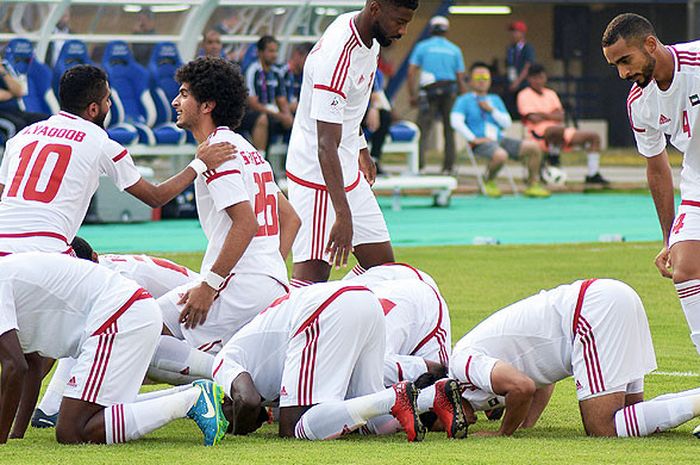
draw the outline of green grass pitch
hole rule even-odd
[[[513,438],[480,438],[472,436],[462,441],[448,441],[443,434],[429,433],[423,443],[407,444],[403,434],[386,437],[352,437],[321,443],[277,439],[274,426],[268,426],[248,437],[229,437],[217,448],[201,447],[201,434],[191,421],[179,420],[136,442],[117,446],[61,446],[56,443],[52,431],[30,429],[25,439],[0,446],[0,464],[147,464],[315,464],[427,464],[432,463],[505,464],[663,464],[699,463],[700,445],[689,433],[700,421],[695,420],[673,431],[642,439],[593,439],[584,437],[573,384],[570,379],[559,383],[550,404],[535,429],[517,433]],[[699,359],[689,339],[686,324],[671,281],[660,278],[652,263],[658,243],[613,244],[404,248],[397,250],[397,259],[411,263],[431,273],[437,281],[450,307],[454,342],[467,330],[498,308],[543,289],[585,277],[613,277],[627,282],[638,291],[647,309],[660,372],[699,372]],[[700,384],[700,377],[657,374],[646,378],[646,397],[693,388]],[[201,258],[199,254],[172,254],[169,258],[197,269]],[[469,428],[471,432],[497,427],[481,415],[477,424]]]

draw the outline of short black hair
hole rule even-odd
[[[76,235],[73,240],[70,244],[75,254],[78,258],[87,260],[92,261],[94,251],[90,244],[84,239]]]
[[[377,0],[380,2],[378,3],[389,4],[399,7],[407,8],[412,10],[416,10],[419,4],[419,0]]]
[[[486,63],[482,61],[476,61],[470,66],[469,70],[470,74],[476,68],[481,68],[481,67],[489,69],[489,71],[491,71],[491,67]]]
[[[602,37],[601,44],[603,48],[611,46],[621,38],[627,42],[632,41],[640,43],[649,36],[656,37],[656,33],[652,24],[647,19],[640,15],[632,13],[625,13],[617,16],[610,21],[605,30]]]
[[[59,85],[59,101],[61,110],[71,113],[79,115],[92,103],[99,103],[104,97],[107,91],[107,85],[108,79],[106,73],[101,69],[92,65],[77,65],[65,71],[61,77]]]
[[[211,114],[214,122],[217,126],[226,126],[234,130],[238,128],[242,119],[248,94],[244,78],[240,70],[239,66],[219,57],[200,57],[178,68],[175,77],[178,83],[188,83],[190,92],[199,103],[211,101],[215,102],[215,107]]]
[[[533,63],[529,68],[527,74],[528,77],[533,76],[535,76],[546,72],[545,67],[541,64],[537,63]]]
[[[268,44],[273,43],[275,43],[279,45],[279,43],[276,38],[270,35],[266,35],[261,37],[258,41],[256,46],[258,51],[261,52],[265,50]]]
[[[305,43],[296,44],[293,48],[293,52],[295,52],[302,55],[308,55],[313,48],[314,44],[310,42],[303,42]]]

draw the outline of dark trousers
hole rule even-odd
[[[34,123],[47,119],[49,115],[39,113],[25,112],[18,109],[16,110],[0,110],[0,118],[9,121],[14,127],[14,132],[18,132],[25,127]],[[7,134],[8,137],[11,137],[11,134]]]
[[[382,153],[382,149],[387,135],[391,126],[392,118],[391,112],[387,110],[379,110],[380,125],[376,131],[372,135],[370,139],[371,145],[371,150],[370,154],[375,161],[380,161]]]
[[[425,157],[426,145],[432,132],[434,120],[437,116],[441,119],[443,126],[445,143],[444,152],[443,171],[452,171],[455,160],[455,147],[454,132],[450,123],[450,115],[456,96],[455,92],[450,91],[437,95],[428,94],[421,96],[419,103],[419,113],[417,123],[421,132],[419,147],[419,162],[420,168],[424,167],[426,162]]]

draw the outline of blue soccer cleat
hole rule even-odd
[[[228,428],[229,423],[226,419],[223,412],[222,405],[224,397],[224,391],[221,386],[209,380],[198,380],[192,384],[202,390],[193,407],[188,411],[187,416],[194,420],[204,435],[204,446],[210,446],[218,444],[223,438]]]
[[[49,415],[44,412],[38,407],[34,412],[31,421],[31,426],[35,428],[55,428],[58,418],[58,413],[53,415]]]

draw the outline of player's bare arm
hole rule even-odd
[[[218,257],[212,266],[211,271],[219,276],[224,277],[228,276],[242,256],[258,230],[257,220],[250,202],[245,201],[226,208],[226,212],[232,220],[232,225],[225,240]],[[185,292],[179,303],[185,305],[180,314],[180,322],[185,324],[185,328],[193,328],[205,322],[209,310],[219,290],[211,287],[205,281]]]
[[[491,382],[494,393],[505,397],[506,411],[497,435],[504,435],[509,436],[513,434],[526,418],[531,406],[536,391],[536,387],[534,381],[526,375],[507,363],[500,361],[495,364],[491,374]]]
[[[417,88],[417,77],[420,71],[420,67],[411,63],[409,66],[407,78],[408,80],[408,86],[410,97],[410,102],[411,106],[416,107],[418,103]]]
[[[11,439],[16,439],[23,438],[30,421],[40,393],[41,385],[45,372],[44,368],[46,359],[35,352],[24,356],[28,366],[28,370],[25,379],[20,404],[10,436]]]
[[[0,364],[1,368],[0,379],[0,420],[0,445],[7,442],[12,424],[19,406],[21,396],[25,378],[28,371],[28,365],[23,354],[16,330],[12,330],[0,335]]]
[[[672,278],[669,251],[667,245],[675,214],[673,182],[672,173],[668,158],[667,152],[665,149],[658,155],[653,157],[647,158],[647,177],[649,188],[653,198],[662,232],[664,246],[655,259],[655,265],[663,277]]]
[[[194,168],[189,166],[179,173],[164,182],[157,185],[151,183],[142,178],[133,185],[125,189],[128,193],[136,197],[148,205],[154,208],[161,207],[171,200],[180,193],[195,180],[197,174]],[[198,146],[196,157],[204,162],[208,170],[215,169],[219,167],[222,163],[235,158],[236,149],[233,145],[224,142],[210,145],[203,143]]]
[[[318,143],[318,156],[323,177],[336,215],[336,219],[331,230],[325,252],[330,253],[329,262],[337,268],[347,265],[348,257],[352,250],[353,225],[351,213],[345,192],[343,176],[338,153],[342,132],[342,125],[338,124],[317,121]]]
[[[551,384],[536,389],[530,409],[526,417],[521,426],[521,428],[530,428],[534,426],[540,417],[550,400],[556,384]]]
[[[301,225],[301,220],[291,204],[281,191],[278,195],[278,206],[280,221],[280,233],[279,237],[280,243],[280,253],[285,261],[288,256]]]
[[[0,184],[0,195],[1,197],[4,190],[4,184]]]
[[[376,179],[376,164],[370,155],[369,151],[367,147],[364,148],[359,151],[359,167],[368,183],[372,186]]]
[[[275,99],[279,112],[278,112],[272,116],[278,119],[283,126],[288,129],[292,126],[293,122],[293,118],[289,103],[285,96],[280,96]]]

